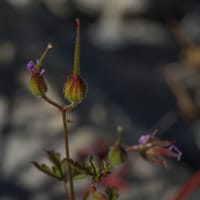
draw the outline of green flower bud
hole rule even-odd
[[[76,103],[76,104],[81,102],[86,95],[87,91],[87,87],[86,84],[82,78],[78,75],[74,75],[72,74],[68,79],[65,84],[64,89],[64,96],[68,101],[72,103]]]
[[[69,102],[77,104],[81,102],[86,95],[87,91],[87,87],[86,84],[80,75],[80,23],[79,19],[76,20],[77,28],[76,39],[75,46],[74,59],[73,70],[71,75],[67,80],[64,87],[64,96]]]
[[[37,74],[32,74],[30,82],[30,89],[33,95],[37,96],[41,96],[45,94],[46,93],[48,88],[47,87],[46,83],[44,79],[44,77],[39,74],[35,73]]]
[[[127,158],[127,153],[123,146],[121,145],[113,145],[115,146],[111,147],[111,149],[109,153],[109,161],[114,165],[119,165],[123,163],[124,163]]]
[[[116,142],[115,143],[111,148],[109,152],[108,158],[109,156],[109,160],[115,167],[115,165],[119,165],[123,163],[124,163],[127,158],[127,153],[125,149],[121,143],[121,135],[119,131]]]
[[[44,59],[48,52],[52,47],[53,46],[49,43],[46,48],[42,54],[39,59],[36,60],[36,62],[32,61],[32,60],[28,62],[26,66],[27,70],[31,72],[30,87],[31,92],[36,96],[43,96],[47,91],[47,85],[44,78],[45,69],[42,64],[43,64]]]

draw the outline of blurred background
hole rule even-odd
[[[49,84],[49,96],[60,102],[64,102],[62,91],[64,83],[72,68],[76,28],[75,19],[79,18],[81,22],[81,72],[88,85],[88,94],[86,99],[69,115],[74,122],[70,127],[70,148],[74,157],[84,149],[92,149],[98,139],[107,145],[113,142],[116,134],[116,128],[119,124],[124,127],[123,136],[124,144],[129,145],[136,144],[141,134],[148,133],[155,129],[159,129],[159,136],[163,139],[174,140],[183,153],[182,162],[169,161],[172,169],[167,171],[151,163],[146,162],[135,153],[131,156],[128,173],[124,174],[120,199],[154,200],[161,199],[168,200],[174,196],[176,192],[200,167],[200,76],[200,50],[198,45],[200,41],[200,2],[195,0],[63,0],[0,0],[0,168],[1,172],[0,181],[0,200],[55,200],[64,199],[63,186],[38,171],[29,163],[33,160],[40,161],[45,161],[44,149],[53,149],[64,153],[63,131],[61,117],[56,110],[39,98],[33,97],[28,88],[28,83],[30,76],[26,69],[27,61],[36,59],[42,52],[50,41],[54,46],[45,59],[46,74]],[[196,200],[200,194],[200,190],[197,189],[187,197],[192,200]],[[77,183],[77,188],[81,189],[81,183]]]

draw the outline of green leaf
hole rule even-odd
[[[46,151],[49,161],[54,165],[50,167],[45,164],[40,164],[36,162],[32,162],[35,167],[46,174],[55,178],[62,181],[63,180],[64,180],[67,174],[66,165],[67,165],[66,160],[66,159],[61,160],[61,154],[59,152],[51,151]]]
[[[67,160],[66,160],[71,167],[73,176],[74,178],[79,179],[86,177],[87,175],[91,175],[92,174],[91,169],[91,168],[88,164],[84,163],[80,164],[80,163],[71,159]]]
[[[54,167],[51,168],[45,164],[44,163],[40,164],[36,162],[33,161],[32,164],[40,171],[46,174],[59,180],[63,180],[65,178],[63,177],[62,177],[58,170]]]
[[[92,168],[93,180],[94,182],[98,182],[99,181],[101,176],[100,171],[100,170],[95,162],[93,157],[91,156],[90,155],[89,161]]]
[[[52,162],[52,164],[56,166],[58,168],[62,167],[61,166],[61,154],[59,152],[51,151],[46,151],[48,159]]]
[[[112,164],[107,162],[104,160],[102,160],[101,165],[101,175],[105,176],[111,173],[113,168]]]

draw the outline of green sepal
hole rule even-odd
[[[43,96],[47,91],[48,90],[47,85],[45,81],[43,76],[39,74],[32,74],[31,79],[29,85],[31,91],[34,96]]]
[[[78,75],[70,75],[65,83],[63,91],[64,95],[65,98],[71,103],[79,104],[85,97],[87,93],[87,85],[85,81]]]
[[[115,166],[119,165],[125,162],[127,158],[127,153],[125,149],[122,145],[113,145],[115,146],[111,147],[109,154],[109,161],[113,164],[111,165]]]
[[[116,166],[121,164],[125,162],[127,158],[127,152],[123,145],[122,146],[121,137],[121,132],[118,132],[117,137],[115,143],[110,149],[108,156],[109,160],[112,164],[114,166]]]

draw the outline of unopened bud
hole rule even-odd
[[[39,59],[36,60],[36,62],[32,61],[32,60],[28,62],[26,66],[28,71],[32,72],[31,73],[30,85],[30,89],[33,94],[33,95],[38,96],[43,96],[47,91],[47,85],[44,78],[45,68],[43,67],[43,63],[44,59],[48,52],[52,47],[53,46],[49,43],[46,48],[43,52]]]
[[[64,89],[64,96],[69,102],[78,104],[79,103],[81,102],[86,95],[87,91],[87,87],[86,84],[82,78],[78,75],[76,75],[72,74],[68,79],[65,84]]]
[[[127,158],[127,153],[125,149],[121,143],[121,134],[119,131],[118,134],[116,142],[111,148],[109,154],[109,161],[114,165],[119,165],[123,163]]]
[[[45,94],[46,93],[48,88],[47,87],[46,83],[44,79],[44,77],[37,73],[33,74],[32,74],[30,82],[30,89],[33,95],[37,96],[41,96]]]
[[[123,163],[127,158],[127,153],[122,145],[113,145],[115,146],[111,147],[111,149],[109,153],[109,161],[114,165],[119,165]]]
[[[69,102],[77,104],[81,102],[86,95],[87,91],[87,87],[86,84],[80,75],[80,23],[79,19],[76,19],[77,29],[75,46],[74,59],[73,69],[72,73],[68,79],[67,80],[64,87],[64,96]]]

